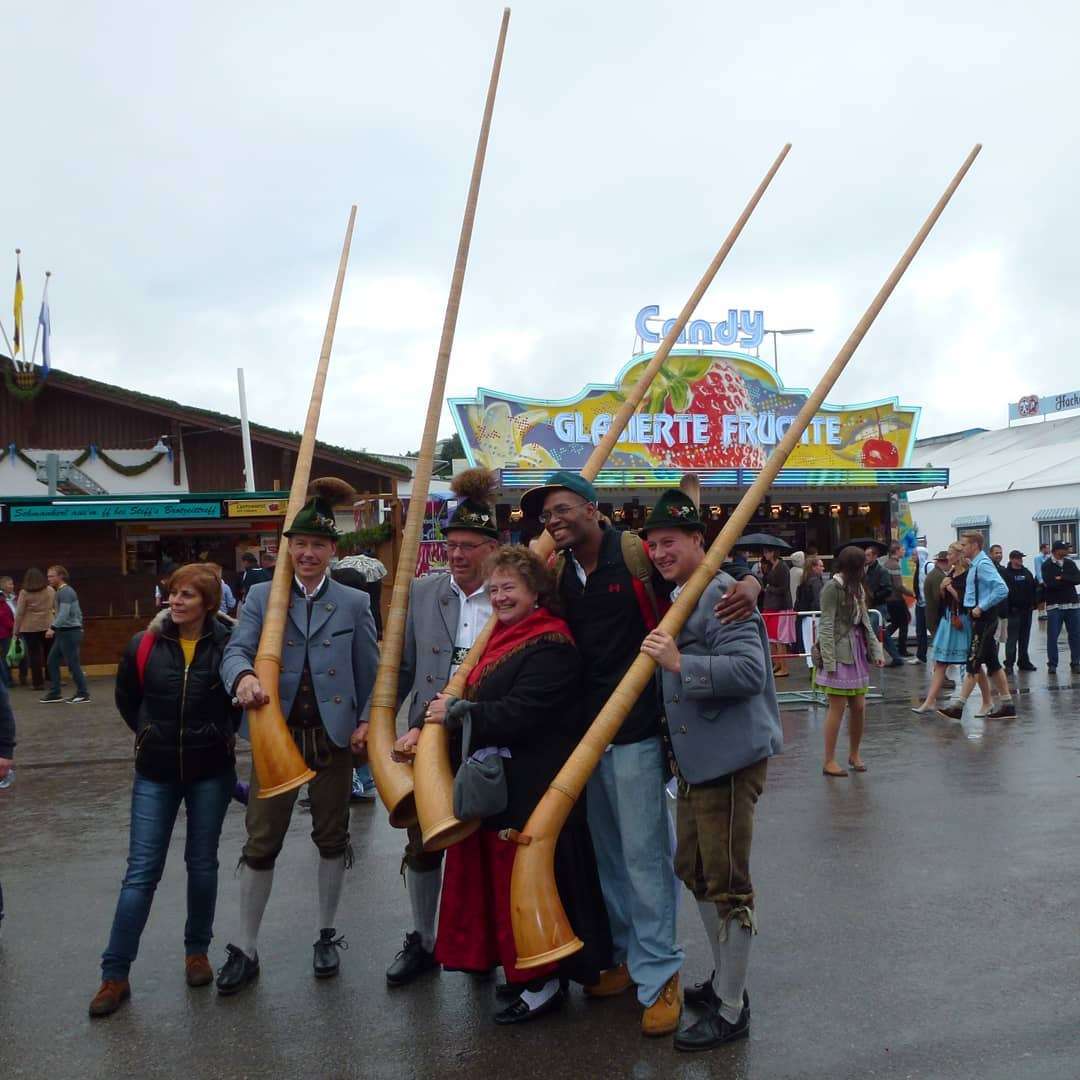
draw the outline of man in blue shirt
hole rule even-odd
[[[962,538],[966,556],[970,561],[963,603],[964,610],[971,616],[972,636],[965,676],[957,703],[940,710],[940,714],[950,719],[961,720],[966,700],[974,688],[980,668],[985,667],[996,701],[988,716],[993,719],[1015,717],[1016,712],[1008,682],[1000,662],[996,637],[998,618],[996,608],[1008,595],[1008,589],[993,561],[983,550],[984,539],[981,533],[966,533]]]

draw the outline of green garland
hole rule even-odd
[[[14,379],[14,362],[10,361],[4,365],[4,377],[6,388],[12,396],[21,401],[31,401],[39,395],[45,386],[45,379],[37,380],[34,386],[28,389],[18,386]]]
[[[126,465],[112,458],[104,451],[100,449],[95,449],[96,455],[108,467],[118,474],[130,477],[138,476],[150,470],[167,456],[167,452],[158,452],[142,463],[131,465]],[[92,457],[92,449],[88,447],[70,462],[78,469]],[[31,468],[36,468],[38,463],[22,451],[16,448],[15,453],[18,458]],[[3,448],[0,452],[0,463],[9,453],[8,448]]]

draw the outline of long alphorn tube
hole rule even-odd
[[[527,822],[514,863],[511,888],[511,911],[519,968],[533,968],[571,955],[582,947],[567,919],[555,884],[553,862],[555,844],[566,819],[605,750],[618,731],[631,707],[654,677],[655,661],[640,653],[549,788]],[[946,206],[982,147],[976,144],[945,191],[757,477],[660,624],[661,629],[676,637],[777,475]]]
[[[315,775],[307,766],[287,728],[279,695],[279,682],[284,635],[293,577],[293,568],[287,546],[282,544],[276,563],[254,665],[255,673],[269,700],[267,705],[247,711],[253,762],[259,782],[259,798],[269,798],[300,786]],[[356,214],[356,206],[351,206],[307,416],[297,456],[285,518],[286,529],[306,501],[317,430]]]
[[[483,169],[511,9],[504,9],[471,177],[417,465],[412,480],[409,506],[395,573],[393,589],[370,712],[369,759],[376,784],[393,826],[404,827],[416,823],[416,808],[413,795],[414,778],[412,766],[392,760],[398,702],[398,680],[403,649],[410,586],[414,576],[421,531],[430,482],[438,428]]]
[[[791,148],[786,143],[757,188],[655,353],[615,414],[609,428],[581,470],[581,475],[591,482],[598,475],[699,303]],[[477,828],[479,822],[461,822],[452,814],[452,776],[449,752],[449,737],[443,725],[426,725],[422,730],[415,762],[416,804],[426,850],[439,850],[458,842]],[[453,697],[462,697],[468,675],[482,654],[496,621],[491,618],[445,691]],[[546,529],[533,545],[542,558],[547,558],[554,550],[554,542]]]

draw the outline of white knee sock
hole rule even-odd
[[[523,990],[520,996],[523,1002],[532,1010],[538,1008],[554,996],[559,987],[559,979],[555,977],[547,981],[541,989],[537,991]]]
[[[410,902],[414,930],[420,934],[422,948],[428,952],[432,952],[434,947],[437,910],[441,884],[441,868],[419,872],[407,867],[406,874],[406,884]]]
[[[697,900],[697,905],[706,934],[712,951],[714,962],[714,967],[711,981],[716,987],[716,977],[720,971],[722,953],[719,939],[720,933],[720,922],[719,915],[715,902],[706,900]]]
[[[257,939],[263,916],[271,891],[274,873],[273,868],[265,870],[256,870],[245,864],[241,873],[241,910],[242,932],[240,947],[249,958],[253,959],[257,958]]]
[[[753,931],[739,925],[735,919],[728,923],[726,939],[721,945],[722,964],[718,961],[717,991],[721,1001],[721,1014],[729,1023],[736,1024],[742,1010]]]
[[[319,931],[325,928],[335,928],[335,921],[344,880],[345,856],[329,859],[320,857],[318,872]]]

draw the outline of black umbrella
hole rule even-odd
[[[861,548],[864,550],[871,547],[876,548],[880,556],[888,553],[888,546],[875,538],[867,537],[850,539],[840,546],[834,553],[838,555],[841,550],[845,547],[852,546]]]
[[[772,548],[782,552],[792,552],[792,548],[788,543],[779,538],[763,533],[745,534],[732,545],[736,549],[755,549]]]

